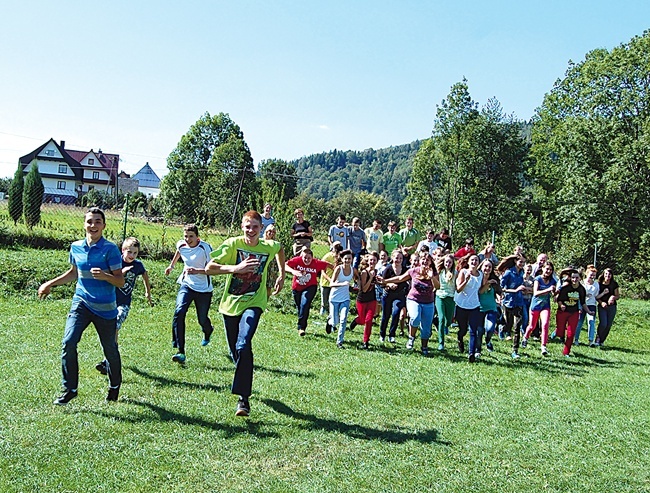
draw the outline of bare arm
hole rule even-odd
[[[94,279],[102,280],[107,282],[115,287],[120,288],[124,286],[125,282],[124,276],[121,268],[108,272],[104,271],[98,267],[94,267],[90,271]]]
[[[169,275],[175,266],[180,257],[180,253],[177,249],[171,261],[169,266],[165,269],[165,275]]]
[[[77,279],[77,270],[76,266],[72,265],[65,273],[40,285],[38,291],[38,297],[42,299],[46,298],[50,293],[52,287],[63,285],[71,282]]]
[[[205,274],[213,276],[215,275],[234,274],[240,273],[244,274],[256,272],[260,263],[258,258],[251,256],[238,264],[234,265],[227,265],[219,264],[213,260],[209,261],[204,270]],[[279,271],[283,272],[282,267]]]
[[[153,306],[153,303],[151,293],[151,286],[149,277],[147,272],[146,271],[142,274],[142,278],[145,286],[145,296],[148,300],[150,306]]]
[[[285,275],[285,255],[282,247],[278,252],[275,257],[276,262],[279,270],[279,274],[276,280],[273,292],[270,294],[274,295],[278,294],[282,289],[284,285]]]

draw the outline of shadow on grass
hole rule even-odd
[[[121,402],[131,405],[133,405],[148,409],[156,414],[159,421],[164,423],[167,422],[179,423],[185,425],[199,426],[208,429],[225,433],[228,437],[240,435],[243,433],[248,433],[260,438],[277,438],[278,434],[274,432],[262,431],[261,428],[262,424],[248,419],[241,421],[242,425],[230,425],[204,419],[175,412],[148,402],[125,399]],[[153,421],[150,416],[122,416],[105,412],[98,412],[99,415],[119,421],[136,424]]]
[[[307,414],[295,411],[288,406],[279,401],[270,399],[262,399],[262,402],[278,413],[303,422],[299,427],[307,431],[317,430],[331,432],[341,433],[355,439],[376,440],[394,443],[404,443],[410,441],[416,441],[422,443],[435,443],[450,446],[451,442],[439,440],[437,430],[432,429],[421,432],[416,432],[410,433],[397,430],[381,430],[360,425],[345,423],[333,420],[320,418],[311,414]]]
[[[192,389],[201,390],[209,390],[217,392],[229,391],[231,386],[225,385],[199,384],[170,378],[152,374],[133,366],[125,366],[124,368],[139,376],[156,382],[163,386],[175,386]]]

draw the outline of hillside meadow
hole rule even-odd
[[[235,397],[229,392],[233,368],[219,330],[208,347],[200,347],[201,333],[192,310],[188,316],[187,364],[183,367],[171,362],[171,321],[175,290],[174,278],[162,275],[167,262],[145,261],[153,281],[155,307],[145,305],[141,284],[136,290],[132,310],[119,338],[125,373],[119,402],[105,403],[106,379],[93,368],[102,357],[95,331],[89,327],[80,343],[80,396],[64,408],[51,405],[60,388],[60,343],[73,286],[59,287],[48,300],[37,301],[35,291],[39,283],[66,268],[67,252],[18,248],[0,250],[0,363],[4,412],[0,414],[0,492],[60,491],[153,492],[211,491],[294,492],[382,492],[387,491],[492,492],[549,491],[592,492],[650,492],[650,400],[647,338],[650,303],[622,299],[614,328],[605,350],[578,346],[572,359],[562,358],[560,344],[550,344],[551,357],[543,360],[533,342],[519,361],[512,361],[507,342],[496,342],[496,350],[472,366],[454,349],[428,357],[404,350],[404,336],[394,345],[381,345],[373,332],[370,351],[356,350],[362,336],[359,329],[348,334],[345,350],[336,350],[334,336],[324,334],[324,319],[313,312],[307,336],[300,339],[295,332],[295,316],[288,311],[289,291],[264,316],[254,342],[256,369],[250,419],[234,417]],[[221,321],[216,309],[211,312],[214,325],[220,327]],[[453,349],[455,333],[449,334],[448,346]]]

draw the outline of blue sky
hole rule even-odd
[[[135,172],[147,162],[162,176],[167,156],[187,130],[203,113],[227,112],[241,128],[256,162],[277,157],[288,160],[332,149],[359,150],[402,144],[430,136],[436,109],[453,84],[467,77],[472,98],[481,104],[496,96],[506,113],[529,120],[557,78],[563,77],[569,60],[580,61],[590,49],[615,47],[650,28],[650,4],[647,0],[514,2],[508,1],[481,2],[397,1],[189,1],[172,3],[148,1],[40,1],[0,2],[0,177],[13,175],[19,158],[50,138],[66,141],[67,148],[119,153],[124,171]]]

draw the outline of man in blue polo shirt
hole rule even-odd
[[[67,272],[42,284],[38,290],[39,298],[43,299],[49,295],[52,287],[62,285],[77,280],[76,287],[66,324],[62,344],[63,394],[53,402],[57,405],[64,405],[77,396],[79,372],[77,346],[83,332],[92,322],[95,327],[107,362],[107,371],[109,379],[109,388],[106,401],[117,401],[122,378],[121,369],[121,360],[116,341],[116,320],[117,314],[116,289],[124,286],[121,255],[117,246],[104,238],[103,233],[106,226],[104,213],[101,209],[94,207],[86,212],[84,227],[87,238],[72,243],[69,256],[71,267]]]

